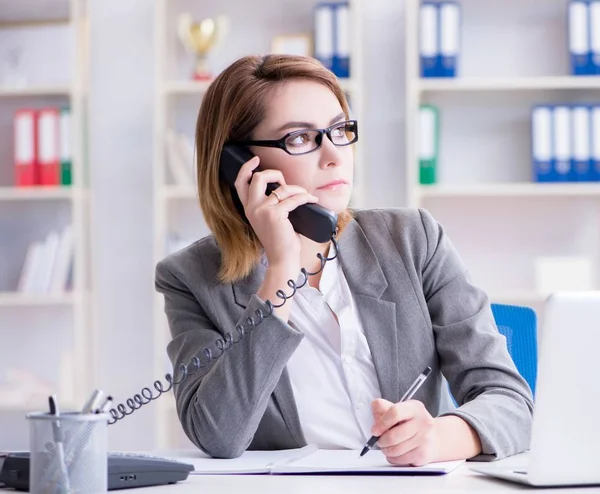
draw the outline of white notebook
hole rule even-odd
[[[319,450],[315,445],[310,445],[303,448],[290,450],[276,451],[248,451],[238,458],[232,459],[213,459],[200,452],[190,457],[190,451],[180,452],[173,459],[194,465],[193,475],[257,474],[300,474],[321,473],[342,474],[346,473],[357,474],[362,473],[391,475],[422,474],[437,475],[446,474],[452,471],[462,464],[464,460],[434,463],[419,467],[403,467],[390,465],[380,450],[372,450],[361,458],[358,450]]]

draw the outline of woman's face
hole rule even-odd
[[[260,168],[278,169],[283,173],[286,183],[303,187],[310,193],[318,197],[318,204],[339,214],[347,208],[350,199],[353,177],[353,145],[335,146],[325,134],[320,148],[307,154],[291,155],[281,149],[258,146],[251,146],[252,152],[260,157]],[[266,118],[254,129],[252,140],[270,140],[279,139],[291,132],[307,129],[325,129],[336,123],[345,121],[346,117],[335,95],[326,86],[312,81],[295,80],[285,82],[274,88],[267,102]],[[297,137],[287,145],[290,150],[295,144],[301,151],[310,134],[305,134]],[[336,142],[343,142],[343,131],[339,130],[332,134]]]

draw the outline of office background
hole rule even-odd
[[[188,186],[178,186],[168,166],[168,129],[191,136],[201,92],[185,80],[193,65],[176,36],[177,15],[188,10],[197,18],[227,14],[229,30],[210,60],[218,69],[247,50],[268,50],[270,38],[312,29],[313,0],[256,0],[252,2],[200,0],[0,0],[0,78],[20,72],[14,68],[16,46],[30,83],[23,90],[0,86],[0,393],[0,450],[27,447],[25,412],[45,406],[35,389],[51,389],[78,405],[93,387],[100,387],[121,402],[162,376],[167,368],[163,342],[167,337],[153,283],[155,261],[163,254],[204,231]],[[560,183],[539,185],[532,177],[531,112],[534,105],[593,104],[600,86],[600,78],[570,76],[567,0],[460,1],[460,47],[457,78],[421,78],[419,71],[419,0],[351,0],[351,76],[345,83],[361,125],[360,186],[355,205],[364,207],[425,206],[444,224],[477,282],[488,290],[492,300],[532,306],[541,314],[545,287],[579,287],[596,282],[600,235],[599,184]],[[69,102],[75,131],[72,136],[73,187],[56,193],[14,191],[14,163],[12,140],[15,110],[64,106]],[[58,295],[24,295],[16,291],[28,246],[72,225],[75,250],[72,293]],[[110,428],[111,448],[133,450],[183,445],[169,395]],[[419,184],[419,105],[436,107],[439,129],[436,184]],[[22,23],[33,12],[34,20],[71,17],[71,25]]]

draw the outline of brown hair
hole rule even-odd
[[[208,226],[214,235],[222,253],[222,257],[219,278],[222,282],[235,282],[248,275],[260,259],[262,247],[258,238],[248,223],[241,217],[236,208],[228,185],[219,179],[219,162],[221,150],[227,141],[250,139],[251,133],[264,117],[267,97],[272,88],[283,81],[294,79],[310,80],[323,84],[335,94],[345,114],[349,119],[349,108],[344,94],[334,74],[313,58],[287,55],[268,55],[264,56],[246,56],[236,61],[218,75],[206,91],[199,111],[196,128],[197,176],[199,202]],[[338,215],[338,229],[340,233],[352,218],[351,212],[347,210]]]

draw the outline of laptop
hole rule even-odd
[[[535,486],[553,486],[600,485],[600,376],[599,370],[600,350],[600,291],[589,292],[565,292],[553,294],[546,300],[543,324],[539,331],[539,353],[532,435],[528,457],[524,465],[502,465],[503,461],[469,468],[474,471],[498,478]]]

